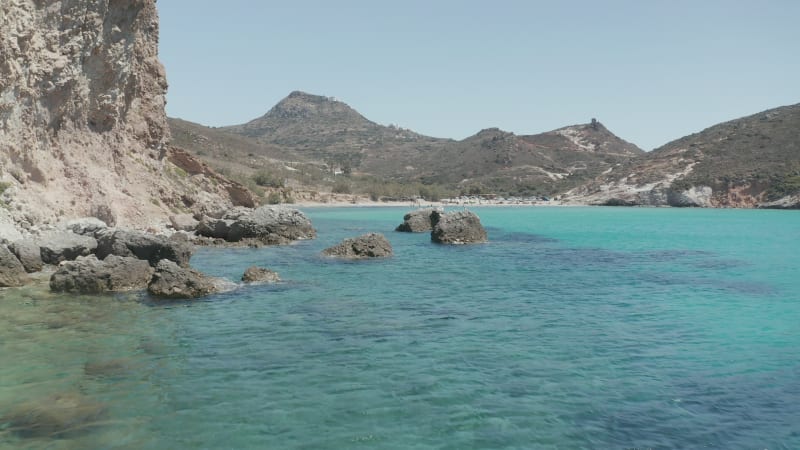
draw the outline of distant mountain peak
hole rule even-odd
[[[245,124],[231,127],[232,131],[255,137],[270,135],[277,130],[292,130],[299,132],[309,127],[317,128],[321,127],[332,131],[350,129],[362,129],[377,126],[348,105],[332,97],[311,94],[303,91],[295,90],[275,105],[264,115]]]

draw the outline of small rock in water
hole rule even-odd
[[[330,256],[354,259],[369,258],[379,258],[392,256],[393,252],[392,246],[389,242],[382,234],[376,233],[369,233],[358,237],[344,240],[342,243],[324,250],[323,254]]]
[[[432,228],[432,215],[435,209],[431,208],[426,208],[407,213],[404,217],[404,222],[397,227],[395,231],[404,232],[411,232],[416,233],[430,231]]]
[[[435,211],[432,215],[432,219],[434,223],[433,229],[431,233],[431,240],[436,243],[445,244],[462,244],[483,243],[488,241],[487,233],[482,225],[478,216],[470,211],[462,211],[450,213],[446,213]]]
[[[278,273],[268,269],[254,266],[252,266],[245,271],[242,277],[242,281],[248,283],[273,283],[281,281]]]
[[[220,283],[215,279],[192,269],[180,267],[174,262],[166,259],[161,261],[156,265],[156,270],[148,287],[148,292],[155,297],[169,299],[190,299],[205,296],[220,291]]]

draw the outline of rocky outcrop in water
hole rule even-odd
[[[434,224],[431,234],[431,238],[432,242],[443,244],[464,244],[483,243],[488,241],[488,236],[477,215],[470,211],[462,211],[450,213],[444,213],[436,210],[432,215],[432,219]]]
[[[123,257],[111,255],[100,261],[94,255],[63,263],[51,277],[50,282],[51,291],[87,294],[94,294],[145,289],[154,271],[147,261],[131,257]]]
[[[178,266],[175,262],[168,260],[162,260],[156,265],[155,272],[148,286],[148,292],[153,296],[157,298],[170,299],[189,299],[207,296],[220,290],[220,284],[218,280],[203,274],[195,270]]]
[[[376,258],[385,258],[393,255],[393,250],[391,244],[382,234],[376,233],[370,233],[354,238],[346,239],[341,243],[335,246],[328,248],[323,251],[324,255],[328,256],[351,259]]]
[[[281,281],[278,273],[268,269],[255,266],[251,266],[245,271],[242,277],[242,281],[246,283],[273,283]]]
[[[269,206],[263,206],[240,218],[231,225],[227,240],[237,242],[246,239],[256,240],[268,245],[280,245],[289,243],[296,240],[312,239],[316,238],[316,233],[310,221],[303,213],[298,210],[290,208]]]
[[[126,256],[134,257],[148,261],[153,268],[162,260],[166,259],[174,262],[183,267],[188,267],[193,251],[193,246],[187,241],[176,236],[171,238],[130,230],[109,230],[99,237],[98,241],[97,256],[102,259],[109,255]]]
[[[403,223],[396,228],[396,231],[403,232],[411,232],[415,233],[431,231],[432,229],[432,215],[435,209],[431,208],[427,208],[410,212],[405,215]]]
[[[28,282],[28,277],[24,267],[20,261],[16,257],[5,245],[0,244],[0,287],[15,287],[22,286]]]

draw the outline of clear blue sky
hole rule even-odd
[[[382,124],[393,123],[428,135],[461,139],[493,125],[518,134],[533,134],[596,118],[621,137],[649,150],[714,124],[770,108],[800,102],[800,1],[679,0],[675,1],[479,1],[465,0],[341,1],[161,0],[161,56],[169,77],[168,115],[214,126],[239,124],[260,116],[293,90],[335,97],[349,104],[368,118]]]

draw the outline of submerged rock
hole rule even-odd
[[[11,250],[19,260],[25,268],[26,272],[31,273],[41,271],[43,267],[43,262],[41,256],[41,248],[35,241],[27,239],[15,242],[9,246],[9,250]]]
[[[131,257],[122,257],[115,255],[110,255],[101,261],[92,255],[73,261],[63,263],[50,279],[50,287],[52,291],[89,294],[134,290],[146,288],[154,271],[147,261]]]
[[[148,286],[148,292],[155,297],[170,299],[189,299],[196,298],[212,294],[220,290],[220,285],[217,280],[193,269],[181,267],[171,260],[163,259],[156,266],[156,270]]]
[[[69,393],[50,397],[37,401],[18,405],[8,414],[0,418],[0,423],[8,423],[8,431],[23,437],[33,438],[40,437],[59,438],[76,435],[88,432],[106,417],[107,409],[104,405],[77,393]]]
[[[281,281],[278,273],[268,269],[254,266],[252,266],[245,271],[242,277],[242,281],[248,283],[273,283]]]
[[[97,256],[102,259],[110,255],[123,256],[127,257],[131,256],[148,261],[154,267],[162,260],[166,259],[174,262],[183,267],[188,267],[193,251],[193,246],[186,240],[178,237],[170,238],[137,231],[125,230],[109,230],[100,236],[98,241]]]
[[[286,244],[294,240],[315,239],[316,232],[308,218],[299,210],[283,207],[263,206],[237,219],[232,223],[226,240],[236,242],[246,239],[254,239],[269,245],[280,244]]]
[[[382,234],[376,233],[370,233],[355,238],[345,239],[342,243],[324,250],[323,254],[329,256],[354,259],[367,258],[376,258],[392,256],[393,252],[392,246],[389,242]]]
[[[447,244],[462,244],[483,243],[488,241],[488,236],[486,231],[482,225],[478,216],[470,211],[462,211],[450,213],[445,213],[436,211],[432,214],[432,218],[434,225],[431,234],[431,240],[436,243]]]
[[[86,256],[95,252],[98,246],[98,241],[92,237],[88,236],[80,235],[70,232],[55,232],[45,236],[44,239],[39,242],[41,258],[45,264],[49,264],[56,265],[64,261],[69,261],[74,260],[81,256]]]
[[[414,233],[430,231],[432,230],[432,215],[435,209],[431,208],[427,208],[410,212],[405,215],[403,223],[396,228],[396,231],[403,232],[414,232]]]
[[[0,244],[0,287],[15,287],[22,286],[28,282],[29,278],[23,265],[11,251],[4,245]]]

